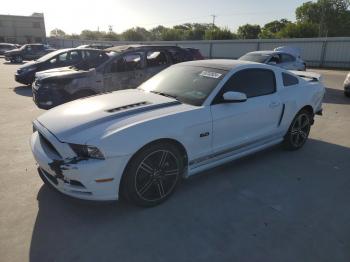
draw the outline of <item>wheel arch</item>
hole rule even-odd
[[[149,146],[160,143],[167,143],[172,145],[178,148],[183,156],[184,158],[184,171],[187,169],[188,165],[188,155],[187,151],[185,147],[182,143],[175,139],[171,138],[160,138],[147,143],[136,151],[129,159],[123,171],[122,176],[120,180],[118,193],[120,197],[121,196],[123,181],[124,177],[125,179],[126,172],[130,163],[131,163],[137,154],[144,149]]]

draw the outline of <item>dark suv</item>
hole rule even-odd
[[[199,54],[195,58],[194,51],[174,46],[128,45],[126,46],[120,46],[107,49],[108,58],[102,57],[97,57],[88,64],[87,63],[68,68],[61,68],[44,71],[36,74],[36,79],[32,86],[34,100],[39,108],[48,109],[63,103],[76,99],[100,93],[124,89],[135,88],[148,79],[169,66],[173,64],[185,61],[196,60]]]
[[[62,49],[48,53],[35,61],[29,62],[20,67],[15,74],[15,80],[20,83],[26,85],[30,85],[33,83],[36,73],[42,71],[50,69],[69,66],[73,66],[83,62],[89,59],[91,56],[95,56],[104,51],[94,49],[80,48],[73,48],[69,49]]]
[[[10,61],[13,63],[22,63],[23,60],[34,60],[39,58],[46,54],[56,50],[46,45],[40,44],[26,44],[19,48],[4,52],[5,58],[5,60]]]

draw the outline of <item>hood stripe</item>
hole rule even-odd
[[[61,137],[69,136],[71,134],[79,131],[82,129],[86,129],[96,125],[121,118],[127,117],[138,114],[169,107],[179,105],[182,103],[178,101],[174,101],[170,102],[159,104],[144,106],[139,108],[131,109],[126,111],[113,113],[108,113],[111,114],[100,118],[93,121],[91,121],[76,127],[72,129],[70,129],[62,133],[60,136]]]

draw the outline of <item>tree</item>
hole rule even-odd
[[[350,0],[319,0],[316,2],[307,2],[302,5],[296,9],[296,17],[298,22],[305,23],[310,23],[318,26],[318,36],[322,37],[329,36],[350,36],[350,12],[349,8],[350,4]]]
[[[281,31],[277,33],[278,38],[308,38],[317,37],[318,33],[318,26],[314,24],[310,23],[303,23],[299,22],[297,23],[290,23],[285,26]]]
[[[82,39],[93,40],[98,40],[103,39],[106,34],[106,32],[102,31],[95,31],[87,30],[83,30],[80,35]]]
[[[160,40],[164,41],[168,41],[183,40],[183,31],[180,29],[169,28],[165,28],[162,32],[161,38]]]
[[[160,40],[162,39],[162,35],[164,31],[164,30],[169,29],[161,25],[158,26],[150,30],[151,40]]]
[[[56,28],[50,31],[50,36],[54,37],[58,37],[62,38],[66,36],[66,34],[63,30]]]
[[[138,27],[134,27],[136,28],[132,28],[125,31],[121,34],[121,38],[126,41],[146,41],[150,39],[151,38],[151,34],[144,28]]]
[[[237,31],[238,37],[242,39],[257,39],[259,35],[261,32],[261,27],[258,25],[245,24],[245,25],[239,27]]]
[[[235,39],[238,37],[227,28],[213,28],[205,31],[205,34],[204,39],[209,40],[224,40]]]
[[[286,25],[290,24],[291,22],[286,19],[282,19],[280,20],[275,20],[264,25],[265,26],[261,29],[261,33],[259,34],[259,38],[266,39],[273,38],[277,38],[277,33],[281,31],[282,29],[286,27]]]

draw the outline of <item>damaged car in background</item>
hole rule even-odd
[[[172,46],[128,45],[107,49],[108,53],[104,55],[100,55],[91,60],[71,67],[66,67],[44,71],[36,74],[36,79],[32,86],[33,94],[33,99],[39,108],[48,109],[63,103],[80,98],[106,92],[124,89],[135,88],[148,79],[170,65],[180,62],[201,59],[199,51],[195,52],[195,49],[188,49]]]
[[[122,196],[129,201],[139,206],[154,206],[166,200],[174,191],[182,177],[188,177],[200,172],[253,153],[280,143],[290,150],[300,149],[306,142],[316,114],[321,114],[325,88],[318,75],[310,72],[291,72],[267,65],[235,60],[203,60],[180,63],[167,68],[144,83],[136,89],[122,90],[69,102],[48,111],[35,120],[31,142],[31,148],[39,168],[39,174],[45,183],[60,192],[73,197],[90,200],[117,200]]]
[[[248,53],[239,58],[238,60],[255,62],[267,64],[277,66],[289,70],[306,71],[306,65],[305,61],[301,57],[301,51],[299,48],[289,47],[279,47],[270,52],[270,50],[264,51],[256,51]]]
[[[70,49],[62,49],[55,51],[49,53],[34,61],[28,62],[23,65],[24,66],[19,67],[15,74],[15,80],[20,83],[26,85],[31,85],[34,81],[36,72],[44,71],[49,69],[70,66],[80,64],[86,61],[98,56],[102,51],[93,49],[81,48],[72,48]]]

